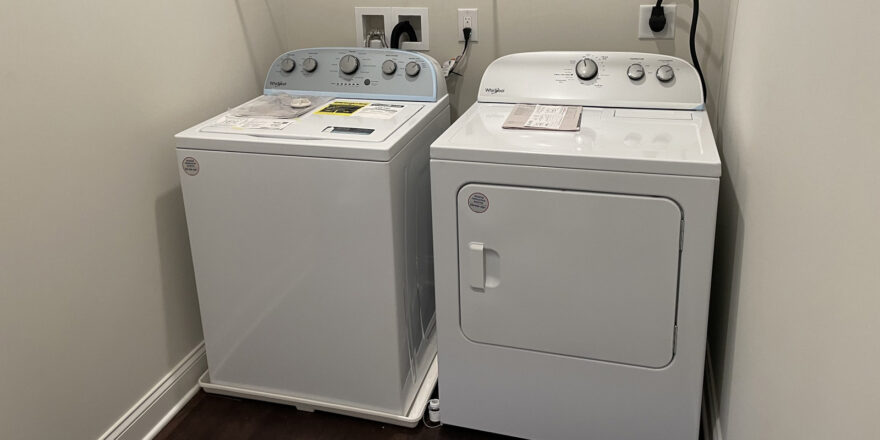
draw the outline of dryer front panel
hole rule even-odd
[[[651,368],[662,368],[670,363],[674,354],[682,211],[676,203],[667,198],[575,191],[566,191],[494,185],[470,184],[461,188],[458,195],[458,214],[460,321],[462,333],[473,342]]]

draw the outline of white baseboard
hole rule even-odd
[[[207,369],[204,343],[201,343],[188,354],[131,408],[106,432],[98,440],[151,440],[191,398],[195,395],[199,388],[198,379]]]
[[[711,360],[711,353],[707,343],[705,372],[702,407],[702,421],[704,440],[723,440],[723,436],[720,425],[718,399],[713,367]]]

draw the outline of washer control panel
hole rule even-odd
[[[446,87],[437,62],[432,58],[420,53],[390,49],[352,48],[315,48],[297,50],[285,53],[276,59],[270,68],[264,87],[265,94],[282,93],[329,95],[340,98],[365,98],[416,101],[436,101],[446,95]]]
[[[536,52],[509,55],[498,59],[491,64],[484,73],[479,92],[479,102],[526,103],[660,109],[702,109],[704,104],[701,83],[697,72],[691,65],[682,59],[659,54],[619,52]]]

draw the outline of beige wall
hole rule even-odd
[[[271,21],[249,1],[90,1],[81,2],[4,2],[0,16],[0,439],[95,439],[202,340],[173,140],[176,132],[258,94],[263,74],[252,67],[268,65],[280,48],[259,29],[271,29]],[[247,39],[243,25],[251,26]]]
[[[797,0],[741,0],[732,13],[733,32],[727,53],[729,62],[720,134],[724,165],[710,336],[714,368],[719,379],[722,428],[725,440],[823,440],[828,439],[873,440],[880,438],[880,373],[880,227],[880,147],[875,134],[880,99],[877,19],[880,9],[877,2],[844,0],[828,5]]]
[[[475,7],[479,9],[479,27],[480,41],[472,45],[467,67],[462,72],[465,76],[449,82],[454,116],[464,111],[475,101],[482,72],[494,59],[507,54],[528,51],[553,50],[579,50],[640,51],[673,55],[689,60],[688,34],[692,9],[690,1],[666,1],[678,4],[675,40],[637,40],[638,5],[654,3],[648,0],[555,0],[540,2],[524,0],[302,0],[295,1],[269,0],[285,50],[324,45],[350,46],[354,44],[354,6],[425,6],[429,8],[431,50],[426,52],[441,62],[460,54],[462,47],[457,38],[457,7]],[[701,4],[701,20],[697,38],[699,55],[706,74],[709,90],[709,108],[714,114],[714,104],[720,82],[721,55],[727,20],[728,1],[723,0],[704,0]]]

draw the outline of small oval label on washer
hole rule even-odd
[[[489,201],[487,197],[482,193],[476,192],[471,194],[468,198],[468,207],[474,212],[479,213],[483,213],[488,209],[489,205]]]
[[[199,163],[195,158],[191,157],[185,157],[182,162],[182,166],[183,170],[187,175],[194,176],[199,173]]]

